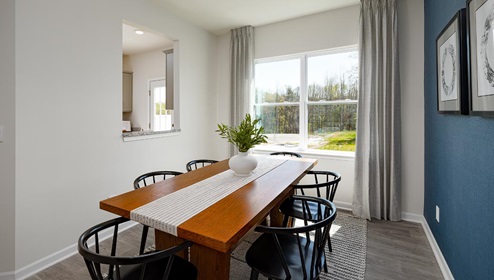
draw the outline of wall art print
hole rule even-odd
[[[477,37],[477,48],[478,46],[477,54],[478,62],[477,66],[479,75],[478,78],[478,96],[493,95],[494,93],[494,71],[492,68],[494,64],[493,54],[494,50],[493,45],[493,34],[494,6],[494,1],[486,1],[476,12],[476,27],[478,36]],[[493,63],[491,67],[490,61]]]
[[[469,20],[468,25],[468,31],[470,55],[470,83],[469,87],[470,99],[470,113],[474,115],[494,116],[494,0],[469,0],[467,4],[467,12]]]
[[[458,75],[457,70],[459,61],[456,57],[458,52],[457,39],[457,33],[455,32],[440,46],[439,55],[439,77],[440,88],[439,86],[440,94],[440,101],[442,102],[452,100],[456,100],[458,97]]]
[[[438,111],[441,113],[468,114],[468,74],[466,62],[466,30],[465,9],[462,9],[452,18],[436,39],[437,57],[437,93]]]

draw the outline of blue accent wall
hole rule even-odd
[[[425,182],[424,215],[455,278],[456,279],[494,279],[494,118],[439,114],[437,110],[436,83],[436,37],[459,9],[466,7],[466,0],[424,0],[425,17],[424,64],[425,148]],[[440,224],[435,221],[435,206],[440,206]]]

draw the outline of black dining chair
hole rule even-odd
[[[128,245],[118,241],[119,231],[119,226],[130,220],[120,217],[96,225],[85,231],[80,237],[78,241],[78,251],[83,257],[92,280],[132,280],[185,279],[197,279],[197,269],[193,264],[175,254],[182,252],[185,253],[192,244],[192,242],[187,241],[165,250],[158,250],[147,252],[143,254],[121,253],[128,251],[121,245]],[[113,233],[110,240],[99,242],[103,231],[107,229],[111,229]],[[111,244],[104,244],[110,242],[111,240]]]
[[[136,190],[140,188],[163,180],[183,174],[182,172],[172,171],[154,171],[152,172],[146,173],[139,176],[135,179],[133,185]],[[145,245],[149,229],[149,226],[143,224],[143,230],[141,240],[141,244],[139,252],[141,255],[145,249]]]
[[[284,152],[274,152],[269,154],[272,155],[277,155],[288,156],[293,157],[302,158],[302,155],[299,154],[294,152],[286,152],[282,151]]]
[[[138,177],[134,180],[134,188],[137,189],[144,187],[150,184],[153,184],[160,181],[183,174],[182,172],[172,171],[153,171],[155,172],[151,172],[143,174]]]
[[[292,227],[279,227],[257,226],[254,231],[262,233],[253,243],[248,250],[246,254],[246,262],[251,268],[251,280],[258,279],[259,273],[270,279],[318,279],[319,275],[323,269],[327,272],[327,266],[325,250],[325,243],[328,239],[331,225],[335,218],[337,210],[333,203],[326,199],[322,198],[307,196],[293,196],[292,199],[305,206],[308,202],[315,204],[318,210],[317,215],[318,219],[313,221],[305,220],[303,225]],[[304,207],[305,213],[308,216],[308,209]]]
[[[187,172],[198,169],[218,162],[217,160],[201,159],[197,159],[199,160],[193,160],[189,162],[186,164],[186,168]]]
[[[307,172],[304,178],[310,179],[309,184],[299,184],[293,186],[296,194],[302,195],[322,197],[332,202],[334,198],[338,185],[341,180],[341,176],[339,173],[330,171],[311,171],[313,170]],[[318,219],[317,214],[318,213],[317,204],[311,202],[307,202],[306,205],[302,205],[301,202],[290,197],[284,201],[282,203],[279,208],[281,212],[285,215],[283,223],[285,227],[288,223],[290,218],[306,219],[314,221]],[[331,252],[332,250],[331,241],[328,238],[328,247]],[[305,206],[308,210],[307,217],[305,217],[306,213],[303,212]]]

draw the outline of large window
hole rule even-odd
[[[267,145],[279,145],[287,147],[295,147],[324,150],[355,151],[355,145],[358,84],[358,53],[355,47],[280,58],[256,60],[255,69],[255,92],[253,100],[254,104],[253,109],[256,117],[262,117],[261,123],[269,139]]]

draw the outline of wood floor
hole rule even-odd
[[[400,222],[378,221],[374,220],[368,223],[367,250],[367,263],[365,276],[365,280],[437,279],[443,279],[442,275],[421,225],[409,222]],[[77,254],[40,272],[26,279],[29,280],[83,280],[90,279],[82,257]],[[140,235],[140,225],[126,231],[125,234],[131,240],[138,240]]]
[[[414,279],[444,279],[425,234],[421,224],[402,221],[403,222],[378,221],[374,220],[371,222],[367,222],[367,251],[365,280],[391,280]]]

